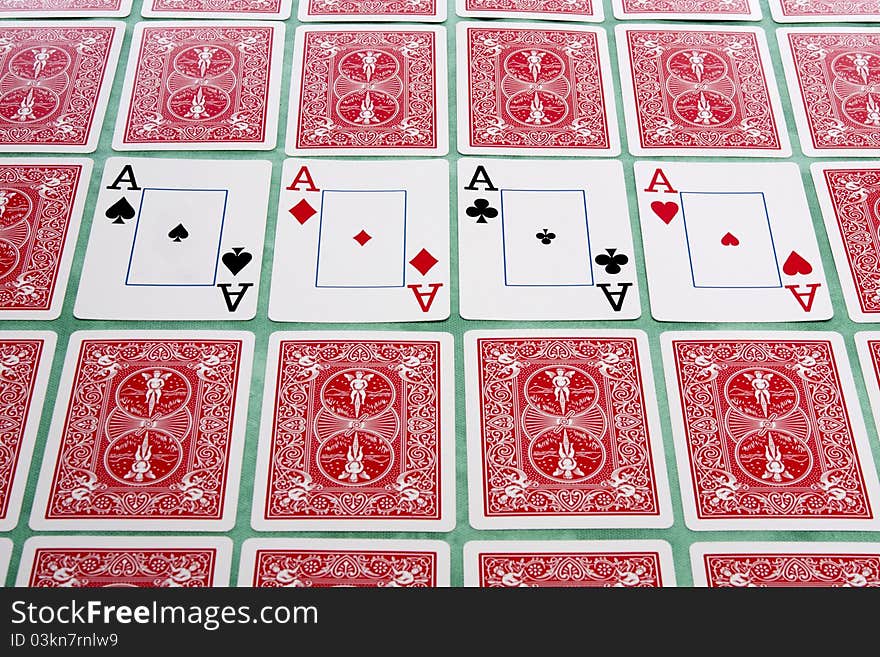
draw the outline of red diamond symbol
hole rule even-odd
[[[316,211],[304,198],[288,210],[298,222],[302,225],[316,213]]]
[[[423,276],[438,263],[438,260],[424,248],[413,258],[408,262],[419,271]]]
[[[352,238],[362,246],[366,244],[366,243],[373,238],[367,233],[363,230],[362,230]]]

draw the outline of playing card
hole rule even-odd
[[[857,332],[854,337],[858,353],[861,369],[875,422],[875,426],[880,427],[880,332],[873,331]]]
[[[802,150],[807,156],[844,156],[867,157],[880,155],[880,94],[876,88],[880,80],[880,28],[778,28],[777,37]]]
[[[270,337],[263,401],[263,410],[253,502],[252,527],[258,530],[450,531],[455,525],[453,336],[445,333],[345,332],[276,332]]]
[[[340,22],[365,21],[390,22],[400,21],[441,22],[446,21],[446,0],[301,0],[299,4],[298,19],[303,22],[324,21]]]
[[[446,72],[446,34],[444,28],[410,25],[350,25],[346,26],[300,26],[296,33],[290,95],[286,151],[290,155],[445,155],[448,151]]]
[[[670,545],[664,541],[636,540],[632,541],[472,541],[464,544],[464,585],[470,587],[675,587],[675,575]]]
[[[768,0],[772,16],[775,21],[781,23],[824,22],[876,22],[880,15],[880,2],[876,0]]]
[[[409,540],[249,539],[243,543],[238,580],[238,587],[361,587],[397,588],[448,587],[450,564],[449,545],[442,541]]]
[[[30,519],[31,529],[44,530],[228,531],[234,525],[255,337],[249,332],[217,331],[182,332],[174,331],[78,331],[71,336]]]
[[[10,531],[16,527],[23,498],[32,455],[36,439],[56,342],[56,335],[52,332],[18,331],[0,331],[0,415],[3,419],[2,430],[0,434],[0,531]]]
[[[92,168],[92,161],[84,158],[41,159],[1,158],[0,163],[0,319],[55,319],[60,315]]]
[[[85,319],[246,320],[255,318],[272,166],[269,161],[204,160],[113,157],[106,162],[74,310],[75,317]]]
[[[121,17],[128,16],[131,10],[132,0],[0,0],[0,17],[5,18],[21,17],[32,18],[41,18],[49,15],[54,18],[83,17]]]
[[[761,20],[762,16],[759,0],[611,0],[615,17],[621,20],[636,19],[654,20],[665,19],[710,21],[719,20],[732,20],[755,21]]]
[[[859,587],[880,587],[880,543],[734,542],[693,543],[690,549],[694,586],[715,588],[730,587]]]
[[[7,573],[13,549],[13,544],[11,540],[4,538],[0,538],[0,584],[5,585]]]
[[[842,336],[829,332],[702,332],[664,333],[661,337],[665,373],[686,524],[692,530],[737,529],[760,530],[876,530],[879,526],[880,492]]]
[[[703,26],[617,25],[616,31],[629,149],[633,155],[665,155],[787,157],[792,154],[765,36],[760,28],[727,26],[708,29]]]
[[[873,237],[880,228],[880,166],[865,162],[819,162],[811,165],[811,171],[849,315],[854,322],[875,322],[880,318],[880,250]]]
[[[456,0],[456,13],[460,16],[486,18],[512,18],[588,22],[601,22],[605,19],[601,0]]]
[[[227,537],[194,537],[172,536],[150,537],[68,536],[35,536],[25,542],[18,571],[16,587],[63,587],[77,588],[90,587],[195,588],[206,587],[224,587],[229,585],[233,542]]]
[[[620,152],[606,34],[602,28],[531,23],[506,24],[479,22],[461,22],[457,24],[458,105],[458,151],[467,154],[615,156]]]
[[[446,319],[450,313],[448,164],[442,160],[370,161],[344,161],[286,159],[283,168],[276,229],[269,315],[273,321],[344,322],[426,321]]]
[[[639,161],[634,166],[652,316],[659,321],[752,322],[826,320],[832,316],[833,310],[798,166],[792,163],[709,163],[705,164]]]
[[[124,31],[124,23],[117,21],[5,21],[0,27],[0,152],[40,152],[87,153],[96,149],[114,75]]]
[[[290,17],[292,0],[144,0],[142,10],[142,16],[153,18],[206,18],[229,19],[264,19],[283,20]]]
[[[642,331],[558,330],[505,331],[471,331],[465,334],[465,361],[467,413],[467,444],[470,524],[477,529],[667,527],[673,523],[647,338]]]
[[[114,150],[272,150],[276,141],[284,32],[284,25],[276,22],[171,22],[149,21],[135,25],[113,143]]]
[[[641,313],[622,164],[610,161],[545,161],[460,158],[458,168],[460,314],[468,319],[635,319]]]

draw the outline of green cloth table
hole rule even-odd
[[[56,321],[4,321],[0,326],[4,330],[52,330],[58,334],[58,343],[18,527],[3,534],[15,542],[6,584],[14,584],[24,540],[36,534],[27,525],[69,335],[76,330],[219,329],[252,331],[257,337],[237,517],[234,529],[226,534],[235,542],[230,583],[236,584],[242,541],[251,537],[370,538],[433,538],[445,540],[451,548],[451,585],[462,585],[462,545],[469,540],[538,540],[663,539],[672,545],[678,586],[692,584],[688,547],[696,541],[880,541],[880,532],[730,531],[693,532],[684,525],[659,345],[660,333],[670,330],[834,330],[844,335],[875,462],[864,465],[876,468],[880,460],[880,444],[858,363],[853,337],[858,330],[869,330],[875,325],[854,323],[848,318],[809,171],[810,160],[801,153],[774,31],[780,25],[772,21],[766,0],[761,0],[764,20],[737,25],[760,25],[766,31],[794,155],[789,159],[800,166],[835,310],[834,319],[824,322],[780,323],[755,325],[723,324],[661,323],[650,317],[632,167],[635,158],[627,153],[619,72],[615,52],[614,26],[621,23],[612,17],[610,0],[604,0],[606,19],[601,25],[608,33],[619,127],[624,154],[618,158],[624,165],[642,304],[642,318],[633,321],[563,322],[465,321],[458,316],[456,181],[456,110],[455,29],[454,0],[450,0],[449,17],[446,23],[448,51],[449,124],[451,152],[447,157],[451,169],[449,221],[451,241],[452,314],[449,320],[434,323],[342,324],[272,323],[267,314],[277,203],[282,164],[295,27],[301,24],[294,17],[286,21],[278,146],[272,151],[227,151],[131,152],[132,157],[211,159],[267,159],[273,162],[272,188],[257,315],[253,321],[165,322],[80,321],[73,317],[73,307],[105,159],[114,155],[111,143],[134,23],[140,21],[141,2],[135,1],[125,37],[98,149],[90,156],[95,163],[62,314]],[[251,508],[268,336],[274,331],[317,330],[333,331],[346,329],[428,331],[447,331],[455,336],[457,526],[452,532],[442,534],[419,532],[257,532],[250,527]],[[467,514],[468,495],[465,446],[465,401],[462,335],[469,329],[588,328],[643,329],[649,336],[675,524],[670,529],[542,530],[509,530],[477,531],[469,526]],[[707,162],[705,158],[685,157],[678,161]],[[722,158],[729,162],[750,161],[746,158]],[[177,534],[182,532],[150,533],[150,535]],[[97,532],[64,532],[68,535]],[[870,23],[850,23],[854,26],[866,26]],[[777,158],[760,161],[785,161]]]

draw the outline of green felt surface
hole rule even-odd
[[[835,330],[845,337],[874,459],[866,468],[880,463],[880,447],[853,341],[854,332],[871,329],[874,325],[853,323],[848,317],[809,172],[810,159],[801,154],[774,31],[780,25],[773,22],[765,0],[761,1],[764,17],[761,22],[711,23],[715,24],[760,25],[766,31],[794,155],[789,160],[799,164],[819,243],[835,311],[832,321],[760,325],[722,324],[660,323],[650,317],[632,167],[635,158],[627,153],[613,26],[621,22],[613,18],[610,0],[604,0],[606,19],[601,25],[608,34],[623,154],[618,159],[624,164],[642,303],[642,318],[633,321],[569,322],[513,322],[465,321],[458,316],[456,205],[455,180],[450,180],[451,199],[449,213],[453,285],[451,318],[444,322],[379,324],[296,324],[271,322],[267,314],[278,193],[285,135],[294,32],[299,22],[293,17],[286,22],[278,145],[273,151],[132,152],[128,155],[164,158],[216,159],[267,159],[273,162],[272,186],[257,317],[253,321],[165,322],[84,321],[75,319],[72,312],[104,163],[112,155],[111,141],[134,24],[140,20],[140,2],[135,0],[132,15],[125,19],[128,26],[98,150],[90,156],[95,164],[61,318],[54,321],[7,321],[0,324],[1,330],[48,329],[58,333],[58,342],[27,487],[17,528],[3,534],[15,542],[6,585],[14,584],[23,542],[36,533],[27,525],[69,335],[76,330],[215,329],[249,330],[257,336],[237,518],[234,529],[226,534],[235,542],[231,583],[236,583],[242,541],[250,537],[375,538],[436,538],[445,540],[451,548],[451,583],[462,585],[462,545],[469,540],[552,539],[664,539],[672,545],[678,585],[690,585],[692,581],[688,548],[695,541],[880,541],[880,532],[728,531],[693,532],[684,525],[658,338],[664,330]],[[447,331],[455,335],[457,526],[449,534],[401,532],[257,532],[249,526],[268,335],[277,330],[337,330],[341,329]],[[462,336],[467,329],[586,328],[642,329],[649,334],[675,524],[669,529],[478,531],[469,526],[467,514],[468,491],[466,474]],[[449,17],[446,22],[448,50],[449,126],[451,152],[447,157],[454,178],[457,158],[455,92],[455,25],[454,0],[450,0]],[[702,162],[707,159],[685,157],[676,160]],[[723,158],[723,162],[748,161],[744,158]],[[785,160],[761,158],[761,162]]]

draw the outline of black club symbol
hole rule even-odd
[[[548,231],[548,229],[544,228],[543,231],[536,234],[536,238],[540,240],[542,244],[548,245],[556,238],[556,234]]]
[[[617,249],[606,249],[606,253],[600,254],[595,257],[596,264],[605,268],[605,272],[612,275],[619,274],[623,265],[627,264],[629,260],[627,256],[623,254],[616,253]]]
[[[474,204],[466,209],[466,214],[470,217],[478,219],[475,223],[482,224],[486,224],[488,219],[492,219],[498,216],[498,210],[491,207],[488,200],[482,198],[474,199]]]

